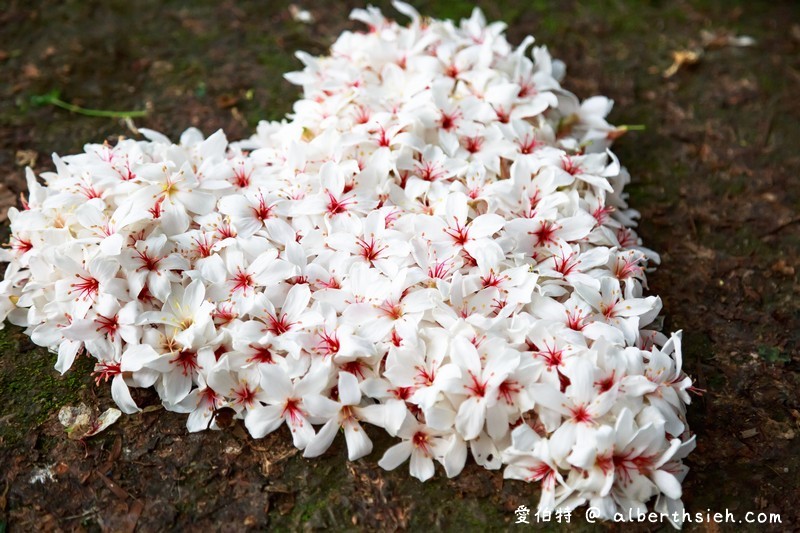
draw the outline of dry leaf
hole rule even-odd
[[[673,62],[671,66],[663,73],[664,78],[669,78],[675,75],[683,66],[692,65],[698,63],[702,54],[701,52],[690,50],[679,50],[672,52]]]
[[[69,438],[80,439],[86,430],[87,431],[91,424],[92,413],[89,407],[82,403],[76,407],[72,406],[65,406],[60,409],[58,415],[59,422],[65,427]],[[76,433],[79,436],[75,437]]]
[[[225,109],[230,108],[236,105],[239,101],[239,97],[234,95],[228,94],[224,94],[216,98],[216,105],[221,109]]]
[[[17,150],[15,154],[15,161],[17,166],[24,167],[30,166],[34,168],[38,157],[38,153],[34,150]]]
[[[97,434],[103,431],[119,419],[121,415],[121,411],[115,408],[110,408],[103,412],[94,423],[89,431],[83,437],[89,437]]]
[[[751,428],[741,432],[740,435],[742,439],[746,439],[751,438],[755,436],[759,433],[757,429],[755,428]]]
[[[716,33],[703,30],[701,33],[701,39],[704,48],[719,48],[727,46],[744,47],[754,46],[756,43],[755,39],[749,36],[735,36],[724,32]]]
[[[314,22],[314,16],[307,10],[299,8],[297,5],[292,4],[288,7],[290,14],[295,21],[307,24],[310,24]]]
[[[60,409],[58,416],[59,422],[65,427],[68,437],[73,440],[79,440],[93,436],[103,431],[121,417],[121,411],[111,407],[95,419],[92,410],[86,405],[82,403],[76,407],[72,406],[65,406]]]

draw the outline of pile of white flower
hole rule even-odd
[[[680,334],[668,337],[647,328],[660,313],[660,299],[643,296],[645,262],[658,258],[639,244],[622,190],[630,178],[607,147],[624,131],[605,122],[612,102],[600,96],[582,102],[559,85],[564,66],[528,39],[515,49],[505,40],[503,23],[487,24],[479,11],[459,23],[421,18],[408,4],[395,4],[412,22],[401,26],[372,8],[352,13],[370,29],[341,35],[326,58],[298,54],[306,68],[286,76],[304,90],[287,122],[261,124],[253,139],[229,145],[221,131],[206,139],[192,128],[175,144],[156,132],[141,130],[147,141],[121,140],[115,145],[87,145],[83,154],[54,158],[56,172],[42,173],[43,186],[29,169],[25,209],[10,211],[12,235],[0,300],[0,317],[24,327],[35,343],[58,352],[56,368],[65,373],[81,352],[96,358],[96,381],[110,380],[113,398],[125,413],[138,412],[128,387],[154,387],[168,410],[187,413],[190,432],[216,427],[215,410],[233,408],[254,438],[263,437],[285,424],[306,458],[324,454],[342,428],[351,461],[371,453],[365,422],[400,439],[378,462],[390,470],[410,459],[410,474],[424,481],[433,476],[437,461],[449,477],[458,475],[469,457],[487,469],[504,469],[507,478],[542,482],[541,511],[590,503],[604,517],[643,510],[653,496],[658,512],[681,510],[682,460],[693,447],[684,416],[691,380],[682,372]]]

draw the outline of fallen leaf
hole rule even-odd
[[[92,413],[90,408],[82,403],[77,406],[64,406],[59,410],[58,417],[59,421],[66,429],[67,434],[70,439],[79,440],[91,426]]]
[[[784,259],[779,259],[776,263],[772,265],[771,269],[775,272],[785,276],[790,277],[795,275],[795,268],[791,265],[787,263]]]
[[[679,70],[685,66],[692,65],[698,63],[701,57],[702,52],[691,50],[679,50],[672,52],[673,63],[668,69],[664,71],[663,76],[665,78],[669,78],[675,75]]]
[[[125,526],[122,531],[126,533],[133,533],[136,529],[136,525],[141,514],[144,508],[144,503],[140,500],[135,500],[129,508],[129,512],[124,518],[123,522]]]
[[[225,429],[231,426],[234,422],[234,415],[236,414],[234,410],[228,407],[223,407],[218,409],[214,410],[214,420],[220,428]]]
[[[121,415],[121,411],[115,408],[110,408],[101,414],[92,426],[89,432],[84,435],[84,437],[89,437],[97,434],[103,431],[119,419]]]
[[[687,240],[684,244],[692,253],[695,257],[699,259],[712,261],[716,259],[716,253],[714,250]]]
[[[28,79],[34,79],[40,77],[40,71],[36,65],[29,63],[24,65],[22,71],[23,69],[23,76]]]
[[[115,482],[100,472],[95,471],[95,473],[103,482],[110,491],[121,500],[126,500],[130,495]]]
[[[120,457],[122,445],[122,440],[120,436],[117,436],[113,444],[108,456],[106,460],[101,466],[96,469],[103,474],[108,474],[112,469],[117,459]]]
[[[79,440],[93,436],[105,430],[121,416],[121,411],[111,407],[95,419],[92,410],[82,402],[77,407],[71,406],[65,406],[60,409],[58,416],[59,421],[66,429],[68,437],[73,440]]]
[[[24,167],[30,166],[34,168],[38,157],[38,153],[34,150],[17,150],[15,154],[15,161],[17,166]]]
[[[757,429],[755,428],[751,428],[741,432],[740,435],[742,439],[746,439],[751,438],[755,436],[759,433]]]
[[[313,15],[307,10],[299,8],[296,4],[292,4],[288,7],[290,14],[295,21],[307,24],[313,23],[315,19]]]
[[[704,30],[701,33],[701,38],[704,48],[719,48],[727,46],[744,47],[754,46],[756,43],[755,39],[749,36],[735,36],[729,33],[723,32],[716,33]]]
[[[5,511],[7,506],[7,495],[9,491],[11,483],[9,480],[6,480],[5,487],[3,491],[0,495],[0,511]]]
[[[239,101],[239,97],[235,95],[228,94],[224,94],[216,98],[216,105],[221,109],[231,108],[236,105]]]

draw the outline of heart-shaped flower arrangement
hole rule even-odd
[[[342,428],[351,461],[372,452],[363,424],[380,427],[401,441],[387,450],[378,464],[392,470],[410,458],[410,474],[425,481],[440,462],[447,476],[458,476],[468,457],[490,470],[505,467],[505,477],[542,483],[541,511],[590,503],[603,516],[644,509],[653,496],[658,512],[681,511],[682,458],[693,448],[684,417],[691,380],[682,372],[680,334],[668,337],[648,328],[661,309],[659,298],[643,296],[646,263],[657,260],[631,229],[638,214],[627,207],[622,190],[630,178],[607,147],[624,131],[605,122],[612,103],[602,96],[580,101],[560,86],[563,65],[527,39],[515,49],[505,40],[503,23],[486,24],[479,10],[459,24],[422,18],[408,4],[395,4],[412,22],[404,27],[371,8],[352,12],[370,30],[341,34],[327,57],[299,56],[306,68],[286,76],[304,90],[287,122],[261,124],[253,139],[229,145],[222,131],[206,139],[192,128],[175,144],[156,132],[141,130],[148,141],[121,140],[117,145],[87,145],[83,154],[54,158],[56,171],[42,174],[43,186],[28,169],[29,196],[22,211],[11,209],[11,246],[3,258],[9,263],[0,291],[0,316],[24,327],[35,343],[58,352],[56,368],[65,373],[82,350],[96,359],[96,380],[111,380],[112,397],[125,413],[138,412],[128,387],[154,387],[168,410],[187,413],[190,432],[216,427],[214,410],[228,406],[257,439],[286,424],[306,458],[323,454]]]

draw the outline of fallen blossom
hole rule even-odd
[[[94,359],[97,385],[110,380],[114,399],[125,413],[139,412],[129,387],[153,387],[167,410],[187,413],[187,430],[219,429],[236,417],[258,439],[286,425],[296,448],[313,457],[324,453],[342,429],[351,460],[368,455],[373,448],[364,426],[380,427],[399,440],[378,463],[391,470],[409,460],[409,474],[423,481],[436,475],[437,462],[449,477],[458,475],[468,459],[511,478],[543,483],[542,511],[598,502],[602,518],[656,500],[657,509],[681,509],[682,460],[695,444],[684,418],[692,383],[682,369],[681,332],[668,336],[658,331],[661,299],[645,294],[647,265],[658,264],[658,254],[644,247],[634,229],[638,213],[628,206],[623,188],[631,179],[609,147],[622,131],[607,121],[613,102],[599,95],[582,102],[561,85],[565,67],[529,37],[516,47],[505,40],[503,23],[487,23],[479,9],[460,23],[423,18],[407,3],[394,5],[411,22],[400,25],[372,7],[352,12],[367,29],[342,33],[326,57],[297,54],[305,68],[286,77],[304,90],[289,120],[260,123],[254,137],[230,144],[221,130],[208,137],[190,128],[177,141],[143,128],[144,140],[122,139],[115,145],[87,144],[83,153],[54,158],[55,171],[28,175],[29,194],[22,209],[9,209],[12,237],[1,258],[8,263],[0,289],[0,317],[25,328],[34,342],[58,354],[57,369],[65,373],[82,353]],[[93,422],[81,414],[64,413],[73,434],[87,436],[114,422],[117,411]],[[694,56],[677,56],[675,70]]]

